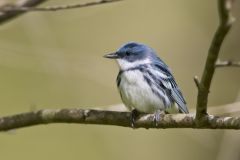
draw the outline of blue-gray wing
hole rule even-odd
[[[161,73],[160,76],[158,76],[159,81],[166,91],[166,93],[170,98],[170,99],[178,104],[180,112],[185,113],[189,113],[188,109],[187,108],[186,102],[178,86],[177,85],[175,80],[170,70],[166,64],[164,64],[161,60],[161,63],[155,63],[154,66],[155,70],[157,70]]]

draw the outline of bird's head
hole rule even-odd
[[[143,44],[138,43],[134,42],[131,42],[124,45],[119,49],[115,52],[104,56],[105,58],[116,59],[119,66],[121,70],[127,70],[127,69],[136,67],[139,65],[145,64],[149,64],[151,63],[158,58],[155,53],[153,49]]]

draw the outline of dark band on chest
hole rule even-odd
[[[126,72],[136,70],[140,70],[141,72],[141,68],[144,68],[145,66],[146,65],[141,65],[137,67],[133,67],[125,70],[120,70],[117,77],[116,82],[117,82],[117,86],[118,88],[121,82],[121,77],[124,72]]]

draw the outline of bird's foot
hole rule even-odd
[[[135,109],[134,108],[131,112],[131,116],[130,118],[131,124],[131,126],[134,130],[135,126],[135,121],[138,116],[139,116],[139,112]]]
[[[154,120],[154,125],[157,127],[159,124],[160,120],[164,117],[165,113],[165,111],[162,111],[158,110],[154,113],[153,122]]]

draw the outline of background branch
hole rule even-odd
[[[26,11],[12,10],[5,10],[5,8],[16,8],[27,7],[31,7],[36,6],[46,1],[47,0],[22,0],[24,1],[20,1],[20,2],[13,5],[14,4],[6,4],[1,6],[0,9],[0,25],[14,18],[15,18],[20,15],[24,13]]]
[[[216,32],[214,36],[210,47],[208,52],[208,56],[206,62],[203,73],[202,78],[199,85],[203,87],[198,87],[197,107],[197,111],[196,115],[199,125],[202,125],[199,120],[202,119],[206,114],[207,116],[207,109],[208,95],[210,87],[214,72],[215,72],[215,64],[218,58],[220,48],[224,39],[231,27],[233,22],[234,22],[234,18],[232,17],[231,12],[233,0],[218,0],[218,8],[220,23]]]
[[[109,3],[123,1],[121,0],[102,0],[94,2],[90,2],[81,4],[76,4],[62,5],[56,6],[38,7],[33,7],[46,1],[47,0],[25,0],[15,5],[11,4],[7,4],[0,7],[0,24],[18,16],[18,15],[22,15],[20,14],[31,11],[56,11],[70,9],[87,7]]]
[[[225,61],[217,60],[216,65],[215,63],[215,67],[240,67],[240,62],[238,61]]]
[[[56,11],[70,9],[74,9],[79,8],[92,6],[96,5],[100,5],[108,3],[123,1],[121,0],[102,0],[94,2],[89,2],[81,4],[72,4],[64,5],[54,6],[38,7],[23,7],[25,6],[19,7],[13,7],[7,8],[7,7],[3,10],[7,11],[9,10],[20,11],[26,11],[24,12],[33,11]]]

